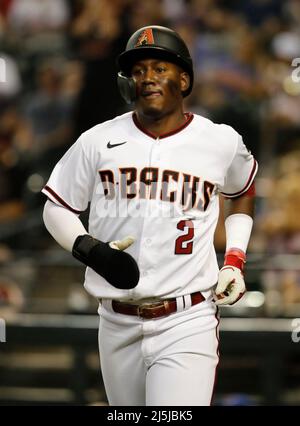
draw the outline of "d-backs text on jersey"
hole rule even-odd
[[[139,169],[132,167],[124,167],[114,171],[110,169],[103,170],[99,170],[99,174],[103,187],[103,192],[107,200],[115,200],[118,196],[122,199],[146,199],[159,200],[171,203],[179,203],[185,211],[194,208],[204,212],[208,206],[215,187],[215,185],[197,176],[192,176],[186,173],[167,169],[163,170],[156,167],[146,167]]]

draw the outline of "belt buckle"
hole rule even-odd
[[[145,318],[145,315],[142,313],[146,310],[144,309],[148,309],[146,305],[144,304],[140,305],[139,305],[137,309],[138,316],[141,318]]]
[[[145,304],[147,303],[138,306],[137,311],[138,309],[138,316],[145,319],[152,319],[157,317],[154,312],[155,312],[155,309],[164,307],[165,309],[166,307],[166,301],[154,304]]]

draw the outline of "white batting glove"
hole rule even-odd
[[[123,251],[123,250],[127,249],[130,245],[132,245],[135,240],[135,238],[131,236],[128,236],[120,240],[113,241],[109,243],[109,246],[114,249]]]
[[[215,290],[215,301],[216,305],[231,305],[235,303],[243,296],[246,291],[245,281],[243,275],[243,268],[246,258],[245,253],[240,250],[236,249],[230,249],[225,255],[225,260],[224,265],[221,269],[219,273],[217,286]]]

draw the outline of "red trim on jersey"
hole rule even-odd
[[[214,395],[215,388],[217,381],[217,372],[219,365],[220,360],[219,351],[220,341],[218,333],[219,325],[220,322],[219,311],[218,307],[216,305],[216,310],[215,317],[217,321],[216,330],[215,328],[216,333],[217,345],[217,353],[218,361],[215,368],[215,374],[213,388],[210,402],[210,406],[212,404],[212,400]]]
[[[65,207],[72,212],[78,214],[82,213],[82,211],[76,210],[74,209],[65,202],[59,195],[55,193],[55,191],[50,188],[50,187],[46,185],[44,188],[45,191],[49,192],[61,205]]]
[[[255,183],[254,180],[250,186],[247,191],[243,192],[242,194],[235,197],[223,197],[226,199],[233,199],[231,198],[237,199],[243,197],[255,197],[256,193]]]
[[[143,127],[139,121],[135,112],[134,112],[132,116],[134,123],[138,129],[152,138],[155,139],[159,138],[160,139],[168,137],[173,135],[181,131],[185,128],[190,124],[194,117],[193,113],[187,112],[189,113],[184,113],[186,120],[181,126],[169,132],[165,133],[164,133],[158,136],[155,135],[144,127]]]
[[[243,189],[235,193],[229,194],[230,193],[220,192],[226,197],[231,198],[235,198],[243,194],[250,189],[250,185],[251,185],[255,175],[255,173],[257,170],[257,163],[255,159],[254,158],[254,163],[249,177],[247,182]]]
[[[254,180],[248,189],[244,194],[242,194],[243,196],[254,197],[256,194],[256,190],[255,183]]]

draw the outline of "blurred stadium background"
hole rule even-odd
[[[139,27],[151,24],[165,25],[177,30],[188,43],[194,61],[196,80],[193,94],[186,100],[186,109],[230,125],[242,134],[246,143],[258,160],[256,221],[249,251],[246,276],[249,291],[236,307],[222,309],[221,358],[214,405],[300,405],[300,395],[300,231],[300,74],[292,64],[300,55],[300,0],[147,0],[0,0],[0,176],[0,404],[106,404],[106,398],[102,383],[97,350],[97,304],[82,288],[84,269],[52,240],[43,226],[41,214],[45,198],[40,192],[56,162],[81,133],[93,125],[125,112],[126,108],[117,91],[115,57],[124,49],[128,36]],[[224,248],[224,228],[219,226],[216,235],[216,244],[221,264]]]

